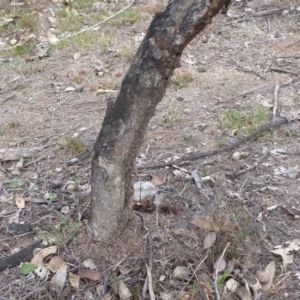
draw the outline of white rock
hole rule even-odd
[[[134,191],[133,200],[138,201],[145,201],[149,200],[155,195],[158,190],[151,182],[147,181],[139,181],[134,183]]]
[[[173,279],[176,279],[183,280],[187,279],[190,273],[190,271],[187,267],[183,266],[178,266],[174,269],[173,274]]]
[[[232,160],[236,161],[240,159],[241,157],[241,153],[239,152],[234,152],[232,155]]]

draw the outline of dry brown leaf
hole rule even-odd
[[[234,231],[234,227],[232,223],[230,222],[224,223],[224,221],[220,219],[214,219],[214,223],[220,228],[221,232],[228,232],[233,233]]]
[[[218,270],[217,270],[218,272],[217,273],[221,272],[225,270],[227,264],[225,259],[223,257],[220,261],[220,258],[218,258],[214,265],[214,269],[216,270],[218,265]]]
[[[233,293],[236,292],[236,291],[240,284],[239,283],[239,282],[232,278],[230,278],[226,283],[225,285],[226,289]]]
[[[288,247],[272,250],[270,251],[273,253],[282,256],[283,264],[283,268],[284,268],[289,264],[293,263],[293,260],[294,256],[293,251],[298,251],[300,248],[300,240],[298,239],[293,239],[295,240],[286,242],[287,246]]]
[[[161,177],[154,175],[153,174],[151,181],[151,183],[155,186],[159,186],[164,183],[164,181]]]
[[[57,36],[51,32],[51,31],[50,29],[47,33],[47,36],[49,43],[54,44],[58,42],[59,40]]]
[[[10,250],[10,248],[9,244],[8,244],[5,242],[0,242],[0,251],[6,252],[6,251]]]
[[[213,245],[216,240],[217,236],[215,232],[211,232],[207,234],[204,240],[204,250],[208,249]]]
[[[101,280],[101,277],[98,271],[97,270],[85,269],[79,269],[78,274],[80,277],[89,279],[94,281],[98,281]]]
[[[267,291],[271,288],[275,274],[275,261],[273,260],[266,266],[265,270],[260,270],[255,273],[255,275],[261,283],[261,286],[262,290],[266,292]]]
[[[59,257],[57,256],[53,256],[55,257],[52,257],[47,266],[47,267],[50,271],[54,273],[58,270],[62,268],[67,268],[67,264]]]
[[[79,288],[80,277],[76,274],[74,274],[71,272],[68,273],[68,278],[71,285],[75,288]]]
[[[34,273],[42,279],[47,279],[50,273],[48,269],[44,266],[43,265],[39,265],[34,271]]]
[[[194,220],[190,222],[190,223],[195,225],[203,229],[217,232],[220,232],[220,228],[217,225],[210,221],[202,220]]]
[[[107,293],[107,295],[106,293],[102,299],[105,300],[111,300],[114,296],[114,294]]]
[[[191,295],[191,294],[184,291],[180,291],[177,295],[175,299],[176,300],[190,300],[192,296]]]
[[[236,294],[243,300],[252,300],[252,297],[250,292],[247,288],[246,286],[241,286],[240,284],[236,290]]]
[[[108,293],[107,294],[106,293],[102,299],[103,300],[111,300],[114,296],[114,294]]]
[[[132,295],[130,291],[123,281],[121,279],[119,282],[119,295],[120,299],[126,300],[124,299],[130,299],[130,298]]]
[[[247,273],[249,274],[245,274],[244,277],[244,278],[247,282],[249,286],[254,292],[255,294],[261,289],[261,285],[259,281],[254,275],[249,272]]]
[[[60,294],[65,285],[67,274],[67,269],[65,268],[60,268],[52,278],[50,282],[51,285],[53,290],[57,292],[57,294]]]
[[[171,291],[173,292],[160,292],[160,298],[163,300],[173,300],[174,298],[175,292]]]
[[[35,254],[31,261],[32,264],[36,267],[43,263],[44,259],[50,255],[55,254],[56,254],[57,250],[57,246],[52,246],[45,248],[40,250],[40,251]]]
[[[84,267],[88,268],[89,269],[93,269],[93,270],[97,269],[96,265],[95,264],[92,260],[93,259],[88,259],[83,262]]]
[[[19,209],[23,209],[25,206],[25,201],[23,197],[18,194],[16,194],[15,198],[15,202],[16,204]]]
[[[190,274],[191,273],[190,269],[184,266],[177,266],[174,270],[172,276],[173,279],[186,280]]]

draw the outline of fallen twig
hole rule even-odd
[[[300,42],[300,39],[299,39],[294,42],[285,46],[285,48],[287,48],[295,44]]]
[[[150,300],[155,300],[155,295],[153,290],[152,281],[152,277],[150,269],[147,265],[146,263],[147,272],[147,276],[149,285],[149,288]]]
[[[134,211],[136,215],[137,215],[141,218],[142,224],[143,229],[145,229],[148,233],[149,229],[147,223],[147,222],[141,213]]]
[[[230,245],[230,241],[229,243],[228,241],[222,253],[217,262],[215,273],[214,284],[215,291],[217,300],[221,300],[218,288],[218,275],[220,263],[224,256],[227,250]]]
[[[9,268],[11,268],[17,266],[22,262],[30,261],[32,258],[34,249],[39,248],[44,248],[44,245],[39,242],[37,242],[20,251],[0,260],[0,272],[1,272]]]
[[[18,235],[14,235],[14,236],[1,239],[0,238],[0,242],[11,240],[19,238],[25,236],[37,233],[34,231],[29,231],[31,232],[26,232]]]
[[[274,92],[273,110],[273,122],[275,122],[276,118],[277,111],[278,105],[278,96],[280,85],[278,84],[276,84]]]
[[[266,79],[265,77],[261,75],[257,72],[254,70],[243,67],[239,65],[236,67],[236,70],[248,73],[252,73],[261,78],[264,80]]]
[[[186,284],[187,287],[188,285],[192,279],[195,275],[197,271],[204,261],[207,259],[208,255],[206,255],[203,259],[198,265],[189,279]],[[183,287],[182,291],[184,289]]]
[[[74,158],[73,158],[67,162],[67,166],[71,166],[76,164],[82,161],[91,157],[93,153],[93,150],[91,150],[78,156]]]
[[[289,58],[293,58],[297,59],[300,58],[300,55],[290,55],[286,56],[280,56],[270,57],[256,58],[252,60],[269,60],[278,59]]]
[[[153,261],[152,239],[152,234],[150,230],[147,235],[147,243],[149,251],[148,254],[148,260],[149,268],[146,264],[147,271],[147,275],[142,291],[143,300],[144,299],[146,298],[146,293],[147,289],[149,290],[150,298],[155,300],[155,298],[152,285],[152,276],[151,276]]]
[[[253,17],[260,17],[267,16],[275,14],[280,14],[285,10],[283,9],[273,9],[275,10],[263,11],[257,12],[253,14]]]
[[[275,72],[283,73],[287,73],[292,74],[298,76],[300,75],[300,73],[294,72],[294,71],[281,68],[276,67],[272,67],[269,69]]]
[[[286,237],[291,238],[293,235],[287,232],[280,227],[276,225],[274,227],[286,236]]]
[[[106,293],[108,282],[109,284],[109,279],[111,275],[112,271],[110,270],[108,274],[106,276],[103,284],[102,287],[99,297],[97,300],[102,300],[104,297]]]
[[[259,127],[247,136],[244,138],[229,146],[223,148],[212,150],[214,151],[202,152],[198,151],[188,156],[184,156],[179,159],[172,161],[155,165],[146,166],[142,165],[137,167],[138,170],[145,169],[152,169],[180,164],[185,164],[190,162],[191,161],[210,156],[217,155],[224,152],[228,151],[232,151],[233,149],[250,140],[254,138],[259,134],[286,123],[289,121],[285,118],[281,118],[273,122],[271,122],[266,124]]]
[[[248,95],[252,94],[254,92],[259,90],[263,88],[267,88],[266,87],[264,84],[263,86],[261,86],[257,88],[252,89],[243,93],[240,94],[244,97],[246,97]]]

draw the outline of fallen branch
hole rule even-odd
[[[138,170],[145,169],[153,169],[158,168],[175,165],[178,164],[185,164],[198,159],[220,154],[227,151],[231,151],[247,141],[251,140],[261,133],[269,130],[272,128],[274,128],[286,123],[289,121],[285,118],[281,118],[277,120],[278,121],[268,123],[259,127],[250,134],[244,138],[236,142],[229,146],[223,148],[212,150],[214,151],[202,152],[198,151],[188,156],[184,156],[179,159],[172,161],[155,165],[146,166],[142,165],[137,167]]]
[[[296,76],[300,76],[300,73],[294,72],[294,71],[281,68],[276,67],[272,67],[269,69],[275,72],[284,73],[288,73]]]
[[[267,16],[275,14],[280,14],[285,10],[283,9],[273,9],[275,10],[263,11],[257,12],[253,14],[253,17],[260,17]]]
[[[19,265],[23,262],[26,262],[31,261],[32,257],[33,259],[33,253],[34,249],[39,248],[44,248],[44,245],[39,242],[37,242],[20,251],[10,256],[0,260],[0,272],[1,272],[9,268],[11,268]]]
[[[67,166],[71,166],[77,164],[82,161],[91,157],[92,156],[93,150],[91,150],[78,156],[72,159],[67,162]]]
[[[266,80],[266,78],[265,77],[261,75],[257,72],[255,70],[249,69],[245,67],[243,67],[239,65],[236,67],[236,70],[248,73],[252,73],[261,78],[264,80]]]
[[[262,86],[261,86],[257,88],[252,89],[243,93],[240,94],[244,97],[246,97],[248,95],[249,95],[261,89],[266,88],[266,86],[264,85]]]
[[[300,55],[288,55],[286,56],[280,56],[270,57],[256,58],[253,60],[266,60],[281,59],[290,58],[299,59],[300,57]]]

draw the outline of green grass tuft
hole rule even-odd
[[[240,110],[231,108],[227,109],[222,117],[221,117],[219,126],[217,127],[224,129],[224,128],[231,131],[236,131],[237,136],[242,136],[250,134],[253,131],[258,127],[266,122],[267,115],[269,110],[260,105],[259,106],[241,109]]]
[[[80,137],[73,137],[66,140],[60,141],[58,144],[60,148],[65,149],[66,149],[77,155],[86,151],[86,146]]]

